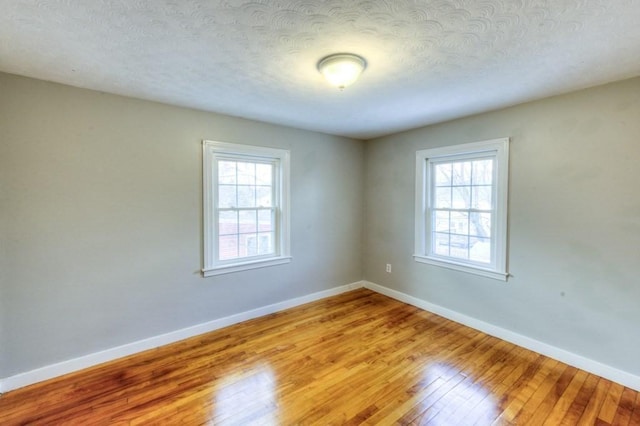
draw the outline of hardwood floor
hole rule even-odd
[[[250,321],[5,394],[0,397],[0,424],[60,424],[79,425],[110,424],[323,425],[492,425],[640,425],[640,397],[638,392],[373,292],[362,289]]]

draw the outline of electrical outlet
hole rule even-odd
[[[387,273],[391,273],[392,271],[392,265],[390,264],[386,264],[386,271]]]

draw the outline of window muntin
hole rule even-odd
[[[206,276],[289,262],[288,200],[289,152],[284,150],[208,141],[204,141],[204,176],[205,238],[205,264],[203,271]]]
[[[475,273],[500,279],[506,279],[506,222],[508,162],[508,138],[419,151],[416,154],[416,249],[414,257],[417,261]]]

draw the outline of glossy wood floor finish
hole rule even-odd
[[[89,425],[99,424],[278,425],[492,425],[609,425],[640,425],[640,399],[638,392],[373,292],[362,289],[247,322],[2,395],[0,399],[0,424]]]

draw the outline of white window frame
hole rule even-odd
[[[415,238],[415,246],[414,257],[415,261],[483,276],[504,281],[508,279],[507,264],[507,220],[509,161],[509,138],[501,138],[491,140],[416,151]],[[488,156],[495,158],[493,175],[494,189],[493,194],[492,241],[491,264],[483,264],[431,253],[432,216],[431,211],[432,165],[435,161],[482,158]]]
[[[291,262],[290,247],[290,206],[289,202],[290,172],[290,151],[281,149],[231,143],[207,140],[203,140],[203,195],[204,263],[202,272],[205,277],[283,264]],[[275,231],[275,253],[270,255],[256,256],[224,261],[218,261],[218,225],[216,219],[216,215],[218,199],[218,183],[217,160],[222,158],[250,161],[263,161],[267,160],[275,163],[274,184]]]

